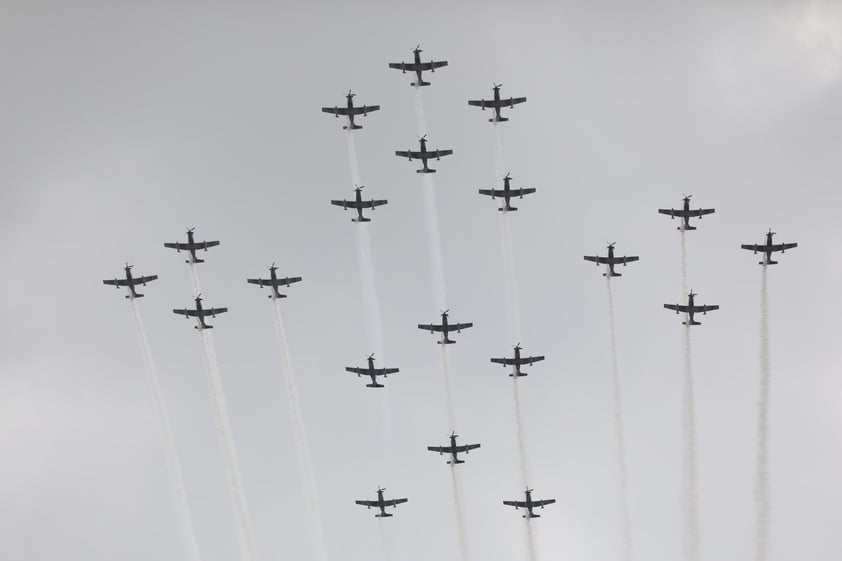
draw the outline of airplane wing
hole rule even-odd
[[[480,444],[470,444],[468,445],[461,445],[456,447],[455,450],[458,453],[464,453],[469,451],[480,447]]]
[[[695,306],[695,311],[704,313],[708,311],[712,311],[717,310],[719,309],[719,305],[702,305],[700,306]]]
[[[469,328],[473,326],[473,324],[469,322],[470,323],[460,323],[449,325],[449,331],[458,331],[460,330]]]
[[[664,304],[664,308],[679,312],[685,312],[689,311],[689,310],[688,306],[684,305],[668,304]]]
[[[360,206],[363,208],[371,208],[387,204],[388,200],[370,200],[368,201],[362,201]]]
[[[185,309],[173,309],[173,312],[176,314],[182,315],[190,317],[194,317],[198,316],[197,310]]]
[[[767,246],[766,245],[754,244],[741,244],[741,248],[744,249],[753,251],[757,252],[758,251],[766,251]]]
[[[452,149],[446,149],[442,150],[436,150],[432,151],[433,155],[438,158],[439,157],[445,156],[452,155],[453,151]],[[428,151],[428,154],[430,154],[430,151]]]
[[[521,188],[519,189],[515,189],[511,190],[512,196],[521,197],[525,195],[531,194],[536,192],[536,188]]]
[[[684,213],[682,209],[677,210],[673,209],[658,209],[658,213],[674,217],[683,217]]]
[[[493,363],[495,363],[505,365],[510,365],[514,364],[514,359],[506,358],[492,358],[489,360]]]
[[[332,114],[336,115],[340,115],[347,116],[348,112],[347,107],[323,107],[322,110],[323,112]]]
[[[372,105],[374,106],[369,106],[353,107],[353,114],[358,115],[376,111],[380,109],[380,105]]]
[[[350,201],[344,200],[331,200],[331,205],[341,206],[347,208],[357,208],[357,204],[355,200]]]
[[[544,500],[533,500],[532,502],[533,506],[538,507],[543,507],[543,506],[555,503],[557,501],[554,499],[548,499]]]
[[[266,279],[247,279],[247,283],[261,285],[261,286],[266,285],[267,285]]]
[[[201,315],[204,316],[214,315],[224,313],[228,311],[228,309],[226,308],[211,308],[209,309],[203,309]]]
[[[625,263],[637,261],[639,260],[639,256],[624,256],[617,259],[620,259],[616,262],[622,263]]]
[[[400,157],[403,157],[413,159],[420,159],[422,155],[421,152],[411,151],[395,151],[395,154]],[[430,154],[430,152],[427,153]]]
[[[395,69],[415,71],[416,67],[415,63],[406,63],[400,62],[402,63],[388,63],[388,67]]]
[[[355,504],[370,507],[376,507],[380,506],[378,501],[364,500],[355,500]]]
[[[687,216],[692,217],[698,217],[710,214],[715,212],[715,209],[697,209],[695,210],[690,210],[687,214]]]
[[[439,332],[443,331],[443,327],[442,325],[422,324],[418,324],[418,328],[421,329],[429,331],[435,331]]]
[[[606,257],[592,256],[584,256],[584,260],[592,262],[599,264],[604,264],[608,263],[608,259]]]
[[[494,107],[493,102],[493,100],[470,100],[469,99],[468,104],[472,106],[476,106],[483,107],[483,106]]]
[[[521,364],[530,364],[544,360],[546,358],[543,356],[531,356],[533,357],[529,357],[521,358]]]
[[[155,280],[158,279],[158,275],[149,275],[151,276],[133,278],[135,284],[144,284]]]
[[[400,498],[398,499],[394,499],[384,500],[383,503],[384,506],[396,506],[396,505],[408,502],[408,498]]]
[[[527,101],[527,97],[520,97],[518,98],[509,98],[508,103],[510,106],[522,103]]]
[[[449,446],[444,447],[440,446],[428,446],[426,450],[431,451],[442,453],[452,453],[452,448]]]
[[[782,251],[796,247],[797,247],[797,243],[785,243],[783,244],[775,244],[771,246],[771,251],[775,252]]]
[[[376,374],[374,375],[384,375],[393,374],[399,372],[399,368],[383,368],[379,369],[376,369]]]
[[[495,197],[502,197],[506,194],[504,190],[496,189],[491,189],[489,190],[485,189],[481,189],[477,191],[483,195]]]
[[[112,280],[103,280],[103,283],[107,285],[118,286],[126,286],[130,283],[125,279],[114,279]]]
[[[366,369],[361,368],[357,367],[345,367],[345,371],[358,374],[368,374],[368,370]]]
[[[184,249],[184,250],[188,249],[188,244],[184,244],[177,242],[172,243],[166,242],[168,243],[164,243],[165,248],[170,248],[180,250]]]
[[[518,508],[525,508],[527,507],[527,503],[523,501],[503,501],[503,504],[507,506],[512,506]],[[532,505],[536,505],[538,503],[535,501],[533,501]]]

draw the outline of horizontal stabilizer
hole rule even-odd
[[[514,373],[514,372],[509,374],[509,377],[522,377],[527,376],[527,373],[522,371],[518,371],[520,372]]]
[[[453,344],[456,342],[448,338],[443,341],[437,341],[438,344]]]
[[[350,127],[352,131],[353,130],[357,130],[363,128],[361,125],[354,124],[354,125]],[[350,128],[347,126],[342,126],[343,130],[347,130]]]
[[[366,387],[375,388],[383,388],[384,386],[384,385],[374,382],[372,383],[366,384]]]
[[[701,325],[701,322],[699,322],[694,320],[689,322],[682,322],[683,325],[691,325],[689,326],[697,325]]]
[[[422,169],[416,170],[417,173],[434,173],[437,171],[434,169],[429,168],[426,168]]]
[[[144,297],[144,294],[135,293],[134,295],[127,295],[124,297],[128,299],[135,298],[139,298]]]
[[[362,217],[364,218],[352,218],[351,221],[356,223],[363,222],[369,222],[372,220],[369,218]]]
[[[771,261],[771,260],[767,262],[762,261],[758,263],[760,264],[763,265],[771,265],[778,264],[778,262],[776,261]]]
[[[683,227],[679,227],[676,229],[680,231],[683,230],[695,230],[698,228],[688,225]]]
[[[196,258],[192,260],[188,260],[184,262],[188,264],[193,263],[201,263],[205,262],[204,260],[199,258]]]
[[[394,515],[392,514],[386,513],[382,513],[380,514],[376,514],[375,517],[391,517]]]
[[[508,118],[502,117],[498,117],[500,118],[495,118],[489,119],[489,122],[493,122],[491,123],[498,122],[505,122],[509,120]]]
[[[511,211],[516,211],[519,209],[516,207],[501,207],[497,209],[499,210],[497,211],[502,211],[506,212]]]
[[[430,85],[430,82],[422,81],[424,80],[418,80],[420,81],[412,82],[411,85],[417,87],[423,86],[427,86]]]
[[[457,460],[455,461],[448,461],[447,464],[462,464],[466,462],[463,460]]]
[[[610,276],[613,277],[618,277],[622,276],[622,274],[614,272],[611,272]],[[609,276],[609,273],[603,273],[603,276]]]

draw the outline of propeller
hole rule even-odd
[[[499,90],[502,86],[503,85],[502,83],[498,84],[497,83],[493,83],[493,90]]]
[[[356,94],[353,94],[351,89],[350,88],[346,97],[355,97]]]
[[[419,53],[424,51],[420,48],[420,42],[413,51]]]
[[[693,196],[692,194],[688,195],[685,194],[683,200],[688,201]]]
[[[617,242],[609,242],[607,245],[608,248],[613,248],[616,243]]]
[[[269,266],[268,267],[270,271],[277,270],[277,268],[275,262],[274,262]]]
[[[367,358],[369,359],[373,359],[375,355],[375,353],[371,353]]]
[[[187,227],[187,232],[188,234],[193,232],[195,229],[195,227]]]
[[[127,261],[124,268],[127,269],[132,269],[133,267],[133,266],[128,264],[128,263]]]

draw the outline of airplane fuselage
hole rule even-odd
[[[133,277],[131,271],[131,267],[127,265],[124,269],[125,269],[126,278],[130,294],[126,295],[126,298],[132,299],[144,296],[136,292],[135,287],[134,289],[136,283],[133,282]]]

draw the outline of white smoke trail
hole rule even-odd
[[[685,230],[680,230],[681,254],[681,269],[682,295],[681,293],[682,298],[686,297],[688,293],[687,286],[687,256],[685,240]]]
[[[444,277],[444,269],[441,242],[438,221],[434,183],[429,174],[423,174],[423,189],[428,240],[428,247],[435,301],[438,308],[442,310],[447,308],[446,288]]]
[[[390,537],[387,532],[384,521],[385,519],[381,517],[377,519],[381,541],[381,548],[382,546],[385,561],[392,561],[394,557],[393,549]]]
[[[370,238],[367,224],[359,223],[355,225],[355,237],[356,241],[360,280],[362,292],[363,316],[365,320],[365,328],[370,347],[375,354],[382,361],[386,360],[385,354],[380,304],[377,291]]]
[[[462,504],[462,499],[461,486],[455,464],[450,464],[451,472],[452,488],[456,513],[457,527],[457,531],[462,561],[469,561],[469,555]]]
[[[347,144],[349,159],[349,164],[352,181],[354,187],[358,187],[361,183],[359,168],[354,135],[352,130],[348,128],[347,135]]]
[[[527,457],[525,447],[523,427],[521,417],[521,410],[518,383],[519,377],[513,375],[513,391],[515,410],[517,435],[521,477],[521,482],[524,487],[528,486],[530,474],[528,468]]]
[[[525,525],[526,527],[526,538],[528,558],[529,561],[536,561],[536,554],[534,545],[534,541],[530,519],[527,516]]]
[[[496,181],[501,180],[505,172],[505,167],[503,157],[502,145],[497,122],[492,123],[494,147],[495,180]]]
[[[682,461],[683,465],[683,487],[682,500],[684,511],[684,529],[685,557],[686,561],[698,561],[699,557],[700,534],[698,516],[698,493],[696,447],[695,406],[695,399],[692,366],[691,340],[690,333],[691,325],[686,325],[684,339],[684,370],[683,427],[684,448]]]
[[[456,425],[450,381],[449,366],[449,362],[447,354],[447,344],[441,344],[442,367],[446,401],[447,414],[448,422],[450,430],[454,430]]]
[[[235,508],[236,517],[240,526],[243,554],[243,558],[247,561],[256,561],[256,551],[251,523],[242,482],[242,476],[238,465],[237,456],[220,373],[212,337],[208,329],[200,330],[208,375],[208,379],[212,404],[218,437],[222,448],[231,493]]]
[[[756,515],[755,542],[755,561],[763,561],[767,559],[769,544],[770,514],[770,489],[768,467],[768,441],[769,437],[768,416],[770,385],[770,359],[768,313],[767,272],[767,266],[762,266],[760,313],[760,376],[757,403],[757,448],[756,469],[754,485],[754,492]]]
[[[189,267],[191,278],[191,283],[193,298],[196,298],[201,292],[201,288],[195,263],[189,261]]]
[[[139,340],[142,350],[146,374],[151,386],[154,407],[158,417],[161,432],[164,442],[165,453],[170,477],[173,488],[173,500],[179,522],[181,534],[184,541],[185,554],[187,561],[200,561],[201,558],[192,519],[192,515],[187,498],[183,475],[175,444],[170,421],[163,400],[157,372],[135,298],[130,297],[135,322]]]
[[[416,119],[417,129],[419,137],[427,134],[427,128],[420,86],[415,86],[415,99]]]
[[[282,374],[286,390],[289,410],[290,421],[297,451],[299,467],[310,523],[309,525],[314,556],[317,561],[327,561],[328,557],[325,546],[315,478],[312,467],[311,458],[289,353],[278,299],[272,298],[274,320],[281,358]]]
[[[516,278],[513,252],[511,231],[509,219],[509,213],[505,211],[501,213],[502,248],[504,267],[504,278],[508,311],[508,324],[511,340],[517,342],[520,338],[520,322],[519,303]]]
[[[631,526],[628,499],[628,480],[625,447],[625,426],[623,414],[621,383],[619,371],[619,364],[616,340],[614,303],[611,277],[606,275],[608,297],[609,327],[612,367],[612,399],[614,411],[614,423],[619,485],[619,507],[621,519],[621,523],[623,554],[621,558],[625,561],[631,561]]]

